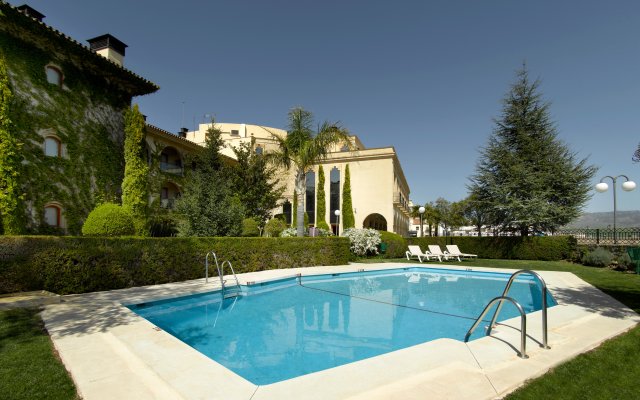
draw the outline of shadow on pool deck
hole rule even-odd
[[[553,296],[558,303],[569,303],[599,314],[603,316],[614,318],[621,318],[637,316],[637,314],[609,295],[594,287],[589,285],[577,288],[554,288],[552,291]]]

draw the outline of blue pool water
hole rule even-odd
[[[314,276],[287,279],[245,287],[241,296],[222,300],[220,291],[130,306],[133,311],[254,384],[264,385],[360,360],[440,338],[463,340],[467,331],[489,300],[501,294],[509,278],[509,274],[415,268]],[[509,295],[517,300],[527,313],[541,309],[540,287],[530,278],[522,275],[513,285]],[[519,315],[513,305],[505,303],[499,321]],[[483,329],[477,329],[471,339],[483,336]],[[549,295],[549,306],[557,304]]]

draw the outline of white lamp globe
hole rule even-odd
[[[627,191],[631,191],[635,189],[636,187],[636,183],[632,181],[627,181],[622,184],[622,186],[623,190]]]
[[[600,192],[601,193],[606,192],[608,189],[608,184],[604,182],[599,182],[595,187],[596,191]]]
[[[418,211],[419,211],[420,214],[423,214],[425,211],[426,210],[425,207],[421,206]]]
[[[334,213],[337,217],[338,216],[340,215],[340,210],[335,210]]]

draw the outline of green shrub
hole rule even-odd
[[[267,236],[272,237],[279,237],[282,231],[283,231],[287,228],[287,224],[283,219],[279,218],[273,218],[267,222],[264,229]]]
[[[631,270],[635,268],[635,264],[627,252],[624,252],[617,256],[616,259],[620,268],[626,270]]]
[[[103,236],[110,237],[130,235],[135,234],[135,228],[132,214],[120,206],[112,203],[105,203],[98,206],[90,212],[82,228],[82,234],[86,236]]]
[[[349,241],[345,238],[219,238],[99,238],[87,237],[5,236],[0,238],[0,293],[39,290],[48,290],[60,294],[81,293],[188,280],[204,277],[204,258],[207,251],[214,250],[220,260],[230,260],[237,273],[260,271],[279,268],[288,268],[324,265],[345,265],[350,260]]]
[[[613,257],[612,253],[605,249],[599,247],[594,250],[585,254],[582,260],[583,264],[588,266],[605,267],[609,266],[613,262]]]
[[[258,223],[252,218],[245,218],[242,222],[242,231],[241,236],[246,237],[256,237],[260,235],[260,231],[258,225]]]
[[[381,237],[381,241],[386,244],[386,251],[381,255],[385,258],[399,258],[404,256],[407,249],[407,244],[405,239],[400,235],[396,234],[392,232],[384,231],[380,231]]]

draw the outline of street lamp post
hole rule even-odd
[[[423,215],[425,211],[425,207],[423,206],[421,206],[418,211],[419,211],[420,215],[420,227],[421,237],[424,237],[423,226]]]
[[[613,230],[614,244],[617,244],[616,221],[616,213],[617,209],[616,200],[616,184],[617,178],[623,177],[626,181],[622,185],[623,190],[628,191],[633,191],[636,187],[636,183],[632,181],[625,175],[619,175],[615,177],[611,176],[605,176],[601,178],[600,183],[596,184],[595,188],[597,192],[603,193],[608,190],[608,184],[603,181],[607,178],[612,179],[613,193]]]
[[[335,210],[334,213],[336,217],[336,236],[339,236],[339,224],[340,214],[341,214],[340,210]]]

